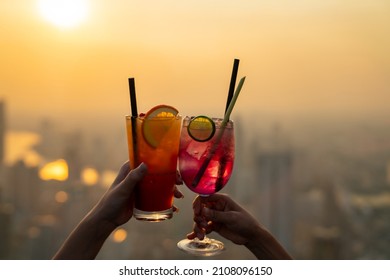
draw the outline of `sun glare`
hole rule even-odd
[[[68,28],[73,27],[78,25],[86,19],[88,12],[88,4],[87,0],[38,0],[38,7],[41,14],[46,20],[59,27],[64,28]]]
[[[127,235],[127,231],[124,229],[118,229],[113,233],[112,238],[112,240],[116,243],[120,243],[124,241],[125,239],[126,241]]]
[[[39,171],[39,175],[42,180],[49,181],[49,180],[66,181],[68,178],[68,166],[65,160],[61,159],[48,163],[42,167]]]
[[[99,180],[99,174],[96,169],[87,167],[89,168],[83,168],[81,175],[82,180],[87,186],[91,186],[96,185]]]

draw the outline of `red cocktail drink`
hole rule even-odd
[[[219,191],[226,185],[232,173],[235,153],[234,144],[234,137],[233,122],[228,122],[225,127],[221,128],[222,119],[212,119],[215,124],[216,131],[213,137],[206,141],[199,142],[192,138],[188,132],[188,125],[192,118],[186,117],[183,121],[183,126],[181,136],[179,154],[179,169],[183,180],[188,188],[194,192],[203,195],[209,195]],[[203,174],[198,174],[203,167],[204,171]]]

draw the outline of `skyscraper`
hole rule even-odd
[[[271,136],[270,145],[261,149],[257,156],[256,171],[260,194],[259,210],[262,221],[270,230],[282,243],[287,249],[291,249],[292,245],[293,225],[293,185],[292,181],[293,165],[293,157],[291,149],[285,143],[281,143],[281,139],[279,135],[279,129],[277,126]]]
[[[5,102],[2,100],[0,100],[0,161],[1,165],[4,161],[5,147],[5,132],[6,128],[5,116]]]
[[[4,259],[8,257],[9,245],[10,238],[11,218],[10,213],[7,208],[3,200],[3,193],[4,189],[3,188],[5,179],[4,172],[4,167],[3,162],[4,164],[5,142],[5,104],[3,100],[0,100],[0,259]]]

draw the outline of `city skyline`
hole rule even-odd
[[[325,130],[320,128],[313,130],[304,127],[292,134],[288,127],[275,126],[254,132],[247,126],[237,126],[236,161],[232,178],[223,192],[229,193],[240,202],[272,231],[297,259],[379,259],[388,257],[388,240],[384,237],[390,229],[385,218],[390,211],[390,193],[388,189],[390,182],[390,132],[370,127],[329,127]],[[116,170],[112,170],[110,180],[84,180],[83,173],[86,167],[94,168],[92,176],[101,175],[106,170],[120,165],[126,145],[116,147],[113,153],[110,137],[88,138],[77,130],[70,133],[46,124],[37,132],[42,138],[40,144],[33,147],[39,153],[53,159],[64,158],[70,171],[65,180],[56,178],[44,181],[39,172],[46,165],[28,166],[21,160],[0,167],[1,180],[0,217],[3,254],[0,258],[25,259],[49,259],[72,229],[96,202],[113,180]],[[192,229],[191,199],[196,195],[182,186],[186,199],[174,201],[181,211],[170,221],[152,225],[132,220],[110,236],[97,259],[163,259],[192,258],[177,250],[175,243]],[[218,257],[224,259],[253,259],[252,255],[243,248],[226,241],[228,251]],[[139,248],[140,240],[148,240],[147,245]],[[372,232],[363,231],[367,227],[372,227]],[[154,233],[158,229],[160,234],[158,239]],[[93,154],[88,148],[93,143]]]

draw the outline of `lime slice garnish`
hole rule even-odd
[[[158,105],[149,110],[144,116],[144,120],[142,124],[142,129],[143,135],[147,143],[154,148],[158,146],[161,140],[171,127],[173,121],[176,117],[178,113],[177,109],[171,106],[167,105]]]
[[[187,128],[189,136],[193,139],[199,142],[204,142],[209,140],[214,136],[216,128],[214,123],[213,120],[206,116],[197,116],[191,120]]]

